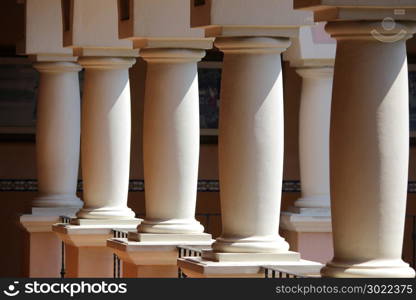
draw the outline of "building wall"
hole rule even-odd
[[[0,192],[1,209],[0,214],[0,236],[2,237],[4,246],[0,248],[0,277],[17,277],[22,275],[22,259],[25,248],[24,240],[25,236],[19,225],[18,215],[30,212],[31,200],[36,196],[36,192]],[[285,62],[284,67],[285,145],[284,180],[299,180],[298,139],[298,119],[301,78]],[[131,164],[131,179],[143,179],[143,173],[142,152],[141,148],[144,83],[146,69],[144,61],[140,59],[130,71],[132,95],[132,141]],[[36,179],[35,152],[35,142],[0,142],[0,179]],[[7,8],[0,10],[0,28],[5,28],[9,30],[2,30],[0,40],[0,53],[10,53],[10,49],[14,49],[23,29],[22,22],[23,16],[21,7],[17,7],[14,0],[2,0],[2,6]],[[198,192],[197,207],[197,218],[206,226],[206,230],[215,237],[220,234],[221,228],[219,194],[215,192]],[[217,145],[201,145],[199,175],[199,179],[218,180],[218,166]],[[144,214],[144,192],[129,192],[129,206],[140,215]],[[411,258],[413,250],[410,237],[410,231],[413,221],[408,217],[406,224],[406,235],[404,249],[404,256],[407,261]],[[300,195],[296,192],[283,192],[282,209],[288,208]],[[416,148],[411,148],[409,180],[416,181]],[[416,215],[416,194],[408,194],[408,215]]]

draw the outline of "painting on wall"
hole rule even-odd
[[[219,110],[220,88],[222,66],[222,62],[210,61],[203,61],[198,64],[199,90],[200,112],[201,143],[208,144],[217,143],[218,132]]]
[[[30,138],[34,139],[36,118],[36,101],[39,79],[38,72],[32,68],[32,64],[27,58],[19,57],[12,57],[8,58],[0,58],[0,138],[4,140],[13,137],[15,139],[24,138],[22,139]]]

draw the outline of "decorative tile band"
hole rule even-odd
[[[37,192],[37,180],[33,179],[0,179],[0,192]],[[219,180],[198,180],[198,192],[219,192]],[[300,181],[296,180],[284,180],[282,186],[282,191],[290,193],[291,192],[301,192]],[[129,192],[144,192],[144,180],[132,179],[129,183]],[[408,193],[416,193],[416,181],[410,181],[408,184]],[[78,183],[78,191],[82,191],[82,182],[81,179]]]
[[[37,180],[33,179],[0,179],[0,192],[37,192]],[[198,185],[197,190],[200,192],[219,192],[219,180],[198,180]],[[283,192],[300,192],[300,181],[283,181]],[[129,192],[144,192],[144,180],[132,179],[129,183]],[[77,187],[78,191],[82,191],[82,181],[80,180]]]

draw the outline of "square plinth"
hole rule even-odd
[[[329,211],[325,212],[324,210],[320,211],[318,208],[317,210],[311,209],[300,209],[298,213],[297,212],[287,211],[281,213],[280,223],[280,227],[283,229],[298,232],[332,232],[332,225],[330,213]]]
[[[207,260],[201,257],[186,257],[184,258],[180,258],[176,261],[178,266],[188,277],[197,278],[242,278],[265,277],[264,272],[264,268],[267,267],[282,268],[291,269],[296,266],[300,268],[306,267],[311,268],[317,268],[321,266],[319,263],[300,259],[295,261],[272,261],[268,262],[260,261],[233,262],[229,261],[215,262],[217,261]]]
[[[169,240],[169,238],[163,239],[163,236],[167,236],[170,234],[155,234],[155,236],[146,241],[133,241],[126,238],[112,238],[107,241],[107,247],[111,248],[112,250],[123,262],[132,264],[136,266],[151,265],[171,265],[176,266],[176,262],[178,255],[178,246],[188,246],[209,249],[214,241],[212,239],[210,234],[204,234],[202,239],[198,240],[193,237],[192,241],[191,239],[186,240],[186,234],[182,235],[182,240]]]
[[[101,223],[101,224],[96,223],[92,225],[79,225],[67,224],[59,223],[52,226],[52,230],[59,236],[59,238],[67,244],[77,247],[106,247],[106,240],[113,237],[114,230],[118,230],[126,232],[130,231],[134,231],[141,220],[136,218],[136,221],[131,225],[114,221],[110,224]]]
[[[204,260],[208,260],[216,262],[254,262],[252,261],[261,262],[288,261],[300,261],[300,254],[296,252],[288,251],[280,253],[226,253],[216,252],[212,250],[202,250],[202,257]]]
[[[84,225],[89,226],[87,225],[96,226],[101,226],[105,227],[109,226],[112,228],[118,228],[127,226],[130,227],[137,227],[140,223],[143,220],[135,218],[122,220],[100,219],[85,219],[73,218],[75,219],[71,219],[70,224],[73,225]]]
[[[75,207],[54,208],[32,207],[32,213],[23,215],[20,216],[20,224],[26,231],[31,232],[52,232],[52,225],[63,221],[61,216],[74,217],[79,208]]]
[[[184,243],[201,242],[205,242],[209,243],[212,242],[212,236],[206,233],[190,234],[160,234],[148,233],[128,232],[128,240],[138,242],[161,242],[176,243],[179,245]]]

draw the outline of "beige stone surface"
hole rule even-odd
[[[204,38],[204,29],[191,28],[189,23],[190,17],[190,7],[189,0],[131,0],[129,4],[129,9],[123,14],[119,14],[119,28],[120,38],[139,39],[147,38],[151,39],[156,38],[163,38],[171,40],[176,39],[187,39],[191,40],[200,38]],[[125,12],[124,7],[121,7],[119,2],[119,8],[120,12]]]
[[[64,28],[64,38],[63,42],[65,47],[96,48],[102,48],[131,49],[132,45],[131,41],[125,40],[120,40],[118,36],[118,24],[117,1],[111,0],[70,0],[68,6],[64,6],[64,14],[66,17],[63,24]]]
[[[203,5],[195,5],[194,0],[191,0],[191,24],[196,27],[203,26],[234,27],[262,27],[266,28],[277,27],[297,27],[301,25],[312,25],[312,14],[304,11],[297,11],[293,9],[293,0],[259,0],[255,1],[247,0],[205,0]]]
[[[414,1],[410,0],[374,0],[359,1],[349,0],[294,0],[294,7],[297,9],[314,10],[314,17],[315,21],[344,20],[382,20],[386,18],[390,18],[394,20],[414,20],[416,16],[416,5]]]
[[[318,262],[325,264],[332,259],[334,254],[333,249],[333,241],[332,232],[327,230],[328,231],[311,230],[307,231],[302,228],[300,230],[290,229],[282,229],[282,236],[287,240],[290,245],[290,250],[293,251],[299,252],[303,259]],[[317,226],[315,222],[310,222],[312,228],[316,228]],[[292,224],[298,225],[293,222]]]
[[[29,55],[34,54],[43,54],[68,55],[72,54],[71,50],[63,47],[63,34],[61,1],[51,0],[26,0],[21,2],[24,7],[25,13],[25,32],[24,37],[19,44],[17,48],[18,53]]]
[[[290,261],[285,260],[281,261],[270,261],[272,262],[262,261],[240,262],[216,262],[204,259],[200,257],[187,257],[185,258],[179,258],[177,261],[178,266],[188,277],[197,278],[251,278],[256,277],[260,278],[264,277],[264,266],[269,266],[287,268],[297,266],[300,268],[308,268],[308,266],[315,267],[321,265],[318,263],[304,260]]]
[[[176,263],[178,256],[178,246],[184,245],[201,248],[209,248],[213,241],[208,234],[201,234],[197,235],[193,234],[183,234],[178,238],[178,234],[172,234],[176,239],[169,238],[170,234],[146,234],[155,237],[142,240],[139,242],[126,239],[127,238],[112,238],[107,241],[107,247],[113,251],[122,261],[122,269],[123,277],[142,278],[175,278],[179,275]]]

